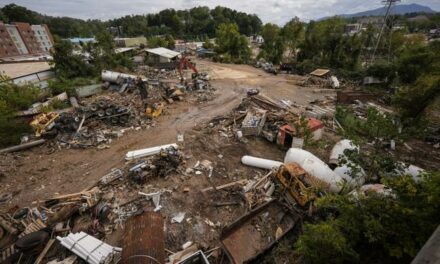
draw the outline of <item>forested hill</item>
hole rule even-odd
[[[44,15],[14,4],[10,4],[0,8],[0,20],[6,23],[13,22],[27,22],[33,24],[47,24],[53,33],[63,38],[76,37],[89,37],[93,36],[98,32],[108,27],[122,27],[122,37],[129,37],[143,35],[148,36],[166,34],[170,34],[177,38],[196,39],[202,39],[206,36],[211,37],[215,35],[215,30],[219,24],[227,22],[235,22],[239,27],[240,34],[251,35],[260,31],[262,23],[258,16],[236,11],[231,9],[219,6],[213,9],[206,7],[197,7],[187,10],[182,10],[166,9],[156,14],[134,15],[126,16],[106,21],[94,20],[84,20],[67,17],[55,17]]]

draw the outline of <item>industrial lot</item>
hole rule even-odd
[[[438,36],[427,21],[438,21],[438,13],[420,13],[427,18],[415,28],[413,18],[390,13],[399,1],[386,1],[385,15],[352,17],[348,22],[334,18],[307,24],[294,19],[281,28],[273,24],[259,25],[258,34],[245,34],[239,22],[219,24],[212,33],[207,26],[205,38],[186,38],[165,22],[157,28],[154,14],[132,18],[147,21],[151,35],[136,34],[136,27],[119,26],[117,19],[106,22],[68,20],[78,28],[97,31],[92,34],[64,34],[55,19],[71,19],[45,16],[12,4],[2,8],[1,38],[0,59],[0,179],[0,263],[180,263],[438,263],[440,168],[440,114],[438,86]],[[341,27],[337,48],[328,48],[334,39],[323,37],[334,27]],[[13,20],[15,12],[34,18],[18,22]],[[401,41],[398,52],[383,39],[389,38],[395,42]],[[226,13],[236,11],[218,7],[210,12],[215,23],[218,8]],[[356,51],[356,45],[366,45],[371,30],[372,43]],[[415,32],[400,35],[401,27]],[[252,21],[257,16],[238,13]],[[365,251],[365,247],[377,252],[375,257]]]

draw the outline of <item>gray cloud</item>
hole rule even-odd
[[[181,9],[186,9],[197,6],[208,6],[212,8],[218,5],[224,6],[244,12],[257,14],[264,22],[269,22],[282,24],[296,16],[303,20],[315,19],[331,15],[353,13],[363,11],[381,6],[381,0],[371,0],[367,1],[363,0],[240,0],[189,0],[116,0],[18,0],[12,1],[4,0],[0,0],[0,5],[12,3],[23,6],[41,13],[56,16],[67,16],[85,19],[102,19],[104,20],[125,15],[152,13],[168,8]],[[436,10],[440,10],[440,1],[436,0],[403,0],[402,3],[416,3],[426,5]]]

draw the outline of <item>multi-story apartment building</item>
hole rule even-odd
[[[20,53],[9,32],[8,33],[8,29],[5,24],[1,23],[0,24],[0,57],[6,57],[19,55]]]
[[[32,25],[25,23],[17,22],[19,23],[5,24],[0,21],[0,57],[9,57],[21,55],[48,53],[52,47],[54,42],[51,33],[46,25]]]
[[[26,45],[23,40],[20,34],[20,33],[15,25],[8,25],[7,23],[6,27],[11,39],[19,52],[19,54],[28,54],[29,52]]]
[[[42,53],[43,50],[41,49],[40,44],[37,40],[32,29],[30,24],[26,23],[22,23],[18,22],[19,23],[14,23],[14,24],[19,32],[21,37],[27,48],[30,54],[35,54]]]
[[[48,25],[32,25],[31,27],[33,31],[36,38],[37,42],[39,42],[41,48],[44,52],[48,52],[53,46],[54,41],[53,40],[52,36],[47,26]]]

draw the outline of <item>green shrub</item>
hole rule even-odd
[[[3,147],[20,143],[20,139],[23,134],[31,132],[31,128],[28,124],[16,119],[14,115],[16,111],[27,109],[31,104],[38,100],[41,93],[40,89],[31,85],[18,86],[9,81],[0,83],[0,146]]]
[[[356,263],[360,260],[364,263],[409,263],[414,257],[436,228],[440,220],[440,172],[432,172],[424,175],[420,181],[415,182],[411,176],[403,176],[383,179],[383,183],[392,189],[393,195],[385,196],[371,193],[367,196],[360,196],[356,198],[346,195],[328,195],[318,199],[317,204],[318,211],[321,218],[318,222],[305,225],[304,232],[296,244],[296,248],[306,263]]]
[[[296,249],[301,256],[302,256],[305,263],[339,263],[356,262],[359,258],[358,254],[353,249],[349,241],[350,238],[346,237],[339,229],[336,225],[334,221],[330,220],[316,224],[305,224],[303,234],[295,244]]]

